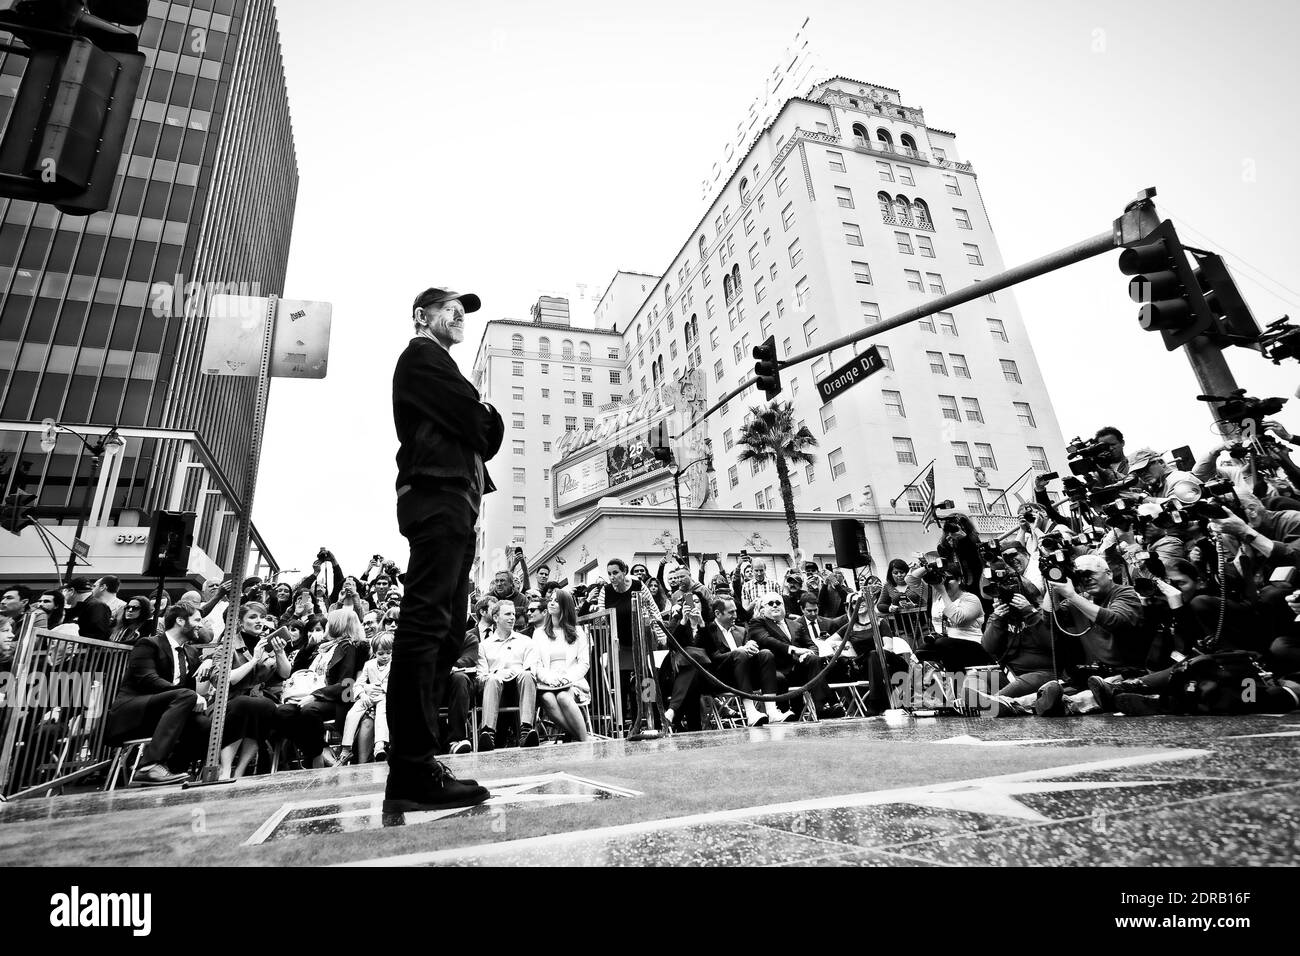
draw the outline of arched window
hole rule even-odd
[[[545,358],[549,357],[551,353],[551,345],[548,337],[543,337],[539,339],[538,347],[540,357]]]
[[[742,205],[749,202],[748,182],[748,178],[742,178],[739,185],[740,198]]]
[[[869,134],[865,126],[859,122],[852,125],[852,134],[857,145],[865,146],[869,144],[870,139]]]
[[[928,206],[924,200],[919,198],[914,201],[914,209],[918,225],[932,226],[932,220]]]
[[[522,334],[514,334],[511,338],[511,346],[512,354],[516,356],[522,356],[524,340]]]
[[[562,340],[561,348],[562,358],[568,359],[572,359],[574,355],[574,348],[572,340]]]
[[[591,357],[591,347],[589,342],[585,341],[581,341],[579,344],[579,357],[583,360],[589,360]]]
[[[876,132],[876,139],[887,148],[892,150],[893,142],[892,137],[888,130],[879,127]]]
[[[880,208],[882,219],[887,222],[892,222],[893,218],[893,201],[891,195],[884,191],[878,191],[877,197]]]
[[[694,340],[698,341],[699,336],[697,316],[692,315],[691,323],[692,327],[692,335]]]
[[[900,145],[909,149],[916,150],[916,143],[913,137],[909,134],[900,134]]]
[[[740,273],[740,269],[738,263],[733,266],[731,274],[734,294],[738,297],[742,294],[742,290]]]
[[[724,283],[723,287],[724,291],[724,302],[729,305],[731,303],[733,296],[733,285],[730,273],[724,275]]]
[[[636,334],[637,342],[640,343],[643,337],[643,332],[642,327],[639,323],[636,329]]]
[[[667,307],[671,299],[671,287],[670,283],[664,282],[664,297],[665,307]]]
[[[660,357],[651,363],[651,376],[653,384],[658,385],[660,380],[661,371],[660,370],[660,364],[662,361],[662,357]]]
[[[895,201],[895,207],[899,224],[912,226],[911,208],[910,204],[906,197],[899,195]]]
[[[701,262],[703,262],[706,257],[706,242],[705,238],[702,234],[698,240],[698,245]]]

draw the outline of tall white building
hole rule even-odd
[[[594,355],[624,357],[593,372],[593,383],[628,402],[696,365],[706,372],[711,396],[719,396],[753,373],[752,347],[773,334],[783,358],[849,333],[1005,269],[972,166],[963,161],[953,133],[927,126],[922,109],[903,105],[899,91],[838,76],[787,102],[771,125],[761,133],[659,277],[620,272],[596,308],[596,323],[617,333],[590,339]],[[920,492],[909,488],[892,508],[889,502],[934,459],[937,497],[973,513],[985,532],[1004,530],[1008,509],[998,496],[1027,469],[1054,470],[1064,465],[1063,438],[1012,291],[1004,290],[858,344],[879,346],[887,367],[824,405],[814,383],[853,357],[849,348],[783,371],[783,395],[819,440],[816,463],[796,471],[795,507],[820,526],[833,513],[853,511],[865,520],[874,552],[887,558],[929,546],[933,534],[920,530]],[[768,524],[781,507],[775,469],[740,465],[736,443],[749,407],[762,403],[762,395],[750,390],[708,420],[719,493],[691,521],[728,530]],[[527,491],[520,521],[534,562],[581,550],[584,566],[601,548],[596,536],[616,534],[614,524],[587,515],[538,539]],[[484,394],[499,402],[505,386],[523,385],[527,401],[541,384],[525,346],[523,382],[494,370]],[[720,546],[687,529],[693,550],[721,550]],[[495,528],[505,496],[484,508]],[[510,350],[492,329],[492,356]],[[768,534],[774,554],[782,550],[779,531]],[[607,380],[622,365],[616,388]],[[614,509],[608,499],[591,509]]]

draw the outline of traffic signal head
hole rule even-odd
[[[1262,332],[1249,307],[1242,296],[1222,258],[1216,254],[1191,250],[1197,266],[1195,275],[1207,305],[1217,324],[1217,331],[1227,337],[1228,343],[1257,348]]]
[[[1213,330],[1215,323],[1172,222],[1166,220],[1139,243],[1122,250],[1119,261],[1121,273],[1132,276],[1129,287],[1130,298],[1143,306],[1138,319],[1144,329],[1161,331],[1167,349],[1171,351],[1187,343],[1196,336]]]
[[[777,358],[774,335],[769,335],[761,344],[753,348],[753,356],[756,360],[754,372],[758,387],[764,392],[766,399],[770,402],[783,390],[780,378],[780,367]]]

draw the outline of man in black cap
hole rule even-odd
[[[387,696],[390,743],[384,813],[395,813],[474,805],[487,800],[490,793],[472,780],[458,781],[437,759],[438,702],[464,641],[463,619],[475,549],[475,525],[482,495],[495,490],[484,465],[500,448],[505,425],[496,409],[485,403],[451,358],[449,348],[464,339],[464,316],[481,308],[480,297],[432,287],[419,294],[412,307],[415,335],[398,360],[393,379],[394,418],[398,439],[397,513],[400,532],[409,540],[410,554],[402,606],[396,633]]]

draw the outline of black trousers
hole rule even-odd
[[[194,711],[198,698],[194,690],[178,687],[160,693],[132,698],[123,702],[111,718],[110,740],[117,741],[142,737],[147,734],[153,736],[142,757],[142,765],[167,763],[180,748],[184,737],[201,737],[206,727],[200,724]]]
[[[753,693],[756,682],[764,695],[777,695],[777,672],[773,652],[767,649],[761,649],[752,655],[740,650],[731,651],[717,663],[718,675],[729,684],[747,693]]]
[[[475,696],[475,678],[473,674],[458,672],[448,673],[445,690],[440,692],[440,698],[448,711],[447,723],[450,742],[469,739],[468,725],[470,712]]]
[[[688,729],[699,729],[699,698],[705,682],[695,667],[678,652],[673,651],[666,660],[661,673],[661,681],[666,677],[671,686],[668,705],[676,714],[681,715]],[[707,669],[711,666],[707,654],[701,647],[686,647],[686,651],[689,656]],[[693,705],[684,712],[683,707],[689,702]]]
[[[810,656],[797,663],[787,659],[778,666],[777,675],[778,683],[787,688],[804,685],[820,671],[822,664],[816,656]],[[816,688],[809,689],[816,707],[821,707],[828,693],[825,682],[821,682]],[[805,701],[801,695],[786,702],[789,709],[798,714],[802,713]]]
[[[873,714],[880,714],[892,707],[890,691],[893,674],[909,672],[909,664],[899,655],[886,651],[885,655],[887,667],[887,673],[881,662],[879,653],[872,651],[865,659],[870,686],[867,695],[868,710]]]
[[[411,545],[399,622],[396,630],[387,696],[390,743],[388,762],[390,782],[419,782],[438,761],[438,689],[444,685],[460,651],[475,548],[474,511],[465,499],[453,493],[434,494],[414,489],[398,499],[399,528]]]
[[[987,666],[995,663],[979,642],[959,638],[943,637],[936,641],[930,650],[936,653],[945,671],[963,671],[968,667]]]

